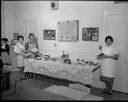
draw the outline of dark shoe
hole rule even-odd
[[[112,95],[112,91],[109,91],[108,94],[111,95]]]
[[[19,80],[20,81],[28,79],[25,77],[21,77]]]
[[[21,81],[23,80],[22,77],[18,80]]]
[[[29,76],[29,78],[33,78],[33,76]]]
[[[108,93],[109,91],[107,89],[103,89],[103,93]]]
[[[26,77],[22,77],[22,80],[26,80],[27,78]]]

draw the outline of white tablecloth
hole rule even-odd
[[[52,61],[37,60],[31,59],[25,59],[24,61],[25,65],[25,69],[24,72],[31,72],[39,74],[47,75],[48,76],[57,78],[66,79],[74,81],[83,83],[84,84],[92,84],[93,74],[93,72],[92,71],[98,66],[100,65],[95,65],[97,66],[86,64],[85,66],[72,64],[71,65],[67,64],[65,64],[55,61],[56,62]]]

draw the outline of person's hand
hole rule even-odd
[[[103,55],[102,58],[110,58],[116,60],[118,60],[119,56],[120,55],[116,54],[112,56],[108,55]]]
[[[103,59],[105,55],[102,53],[98,55],[97,54],[97,59],[100,60],[102,60]]]
[[[104,53],[100,53],[102,54],[99,54],[99,56],[104,56]]]
[[[100,60],[102,60],[102,57],[98,55],[97,54],[97,59]]]

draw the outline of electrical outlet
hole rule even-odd
[[[99,49],[100,50],[102,50],[102,46],[100,44]]]
[[[56,43],[54,43],[54,47],[56,47]]]

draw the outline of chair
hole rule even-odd
[[[10,89],[10,73],[12,72],[8,71],[3,71],[3,73],[1,75],[1,87],[2,91]]]

